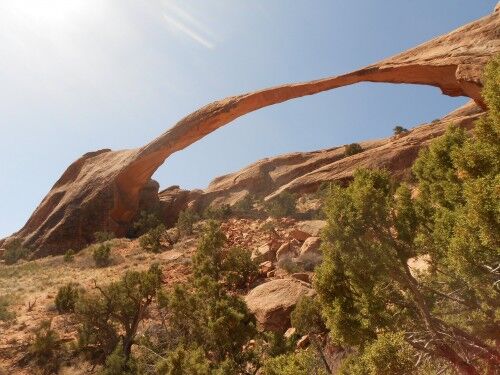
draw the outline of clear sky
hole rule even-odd
[[[487,14],[494,9],[495,0],[341,0],[134,0],[0,0],[0,237],[19,229],[67,166],[85,152],[103,148],[121,149],[141,146],[160,134],[188,113],[213,100],[277,84],[316,79],[353,70],[409,48]],[[274,106],[243,117],[168,159],[154,177],[164,187],[174,184],[187,188],[204,188],[212,178],[241,168],[261,158],[292,151],[313,150],[358,141],[388,136],[396,124],[411,127],[437,118],[464,103],[466,99],[445,97],[435,88],[406,85],[360,84]]]

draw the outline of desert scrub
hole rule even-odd
[[[266,211],[270,216],[279,218],[280,217],[288,217],[296,215],[296,195],[289,192],[285,191],[273,199],[265,203],[265,207]]]
[[[157,227],[163,224],[162,219],[161,221],[160,216],[158,212],[141,211],[139,219],[133,225],[136,236],[140,236]]]
[[[56,308],[59,314],[67,313],[69,312],[73,312],[80,292],[79,284],[75,283],[69,283],[61,287],[60,287],[56,296],[55,301]]]
[[[352,143],[348,145],[345,145],[344,147],[345,151],[344,152],[344,156],[350,156],[354,155],[363,151],[362,146],[357,143]]]
[[[410,132],[407,129],[403,127],[398,125],[393,128],[393,134],[397,136],[402,134]]]
[[[252,281],[258,276],[258,266],[251,258],[250,250],[239,247],[233,247],[228,250],[222,262],[222,268],[226,285],[231,289],[238,289],[247,288]]]
[[[95,247],[92,253],[92,256],[96,266],[99,267],[104,267],[108,265],[109,265],[110,260],[111,246],[107,243],[102,243]]]
[[[17,263],[21,259],[27,258],[30,252],[27,248],[23,247],[21,240],[15,239],[7,244],[5,247],[5,252],[3,257],[5,264],[9,265]]]
[[[211,206],[206,208],[203,214],[204,219],[214,220],[218,220],[220,221],[228,219],[231,215],[232,211],[231,207],[227,204],[221,204],[223,205],[211,207],[213,206]]]
[[[105,231],[99,231],[94,233],[94,238],[97,243],[102,243],[111,240],[115,238],[114,233]]]
[[[51,327],[51,321],[45,319],[35,330],[29,350],[30,353],[38,365],[42,366],[49,373],[55,373],[59,366],[58,355],[61,349],[61,342],[56,332]]]
[[[71,249],[68,250],[67,250],[63,257],[64,262],[69,263],[74,261],[74,260],[75,251]]]
[[[180,212],[179,215],[176,225],[181,235],[191,235],[193,232],[193,226],[199,219],[199,217],[195,211],[191,209],[187,209],[185,210]]]
[[[144,250],[149,251],[154,253],[158,253],[161,251],[162,247],[161,241],[166,229],[164,225],[161,224],[156,227],[150,230],[139,238],[139,244]]]
[[[8,321],[14,318],[15,314],[11,311],[9,309],[10,303],[11,305],[11,300],[9,296],[4,295],[0,295],[0,321]]]

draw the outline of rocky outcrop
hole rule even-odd
[[[297,303],[303,296],[313,296],[315,292],[307,283],[294,279],[276,279],[260,285],[255,288],[245,297],[245,301],[250,311],[255,315],[259,329],[283,332],[290,326],[290,314]]]
[[[284,85],[231,97],[211,103],[184,118],[169,130],[145,146],[137,149],[116,151],[104,150],[88,153],[73,163],[56,183],[21,230],[14,235],[23,240],[24,244],[35,249],[34,256],[62,253],[69,248],[79,249],[89,243],[97,230],[108,230],[120,235],[125,234],[143,205],[155,205],[159,200],[150,194],[156,183],[150,181],[154,171],[173,153],[179,151],[237,118],[255,110],[296,98],[360,82],[381,82],[423,84],[438,87],[447,95],[456,96],[462,95],[471,97],[479,106],[483,105],[480,94],[482,69],[490,56],[500,50],[499,26],[499,11],[405,52],[364,68],[339,76],[308,82]],[[342,174],[341,165],[335,165],[335,159],[323,166],[318,164],[318,169],[303,182],[297,181],[300,175],[287,175],[294,177],[284,189],[294,190],[320,180],[327,174]],[[341,152],[332,150],[332,157]],[[391,150],[381,150],[382,154],[391,152]],[[144,197],[150,197],[153,201],[145,201]],[[243,175],[240,182],[246,182]]]

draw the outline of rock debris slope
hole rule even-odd
[[[28,220],[24,227],[13,236],[23,239],[24,245],[33,247],[35,256],[61,253],[70,248],[79,249],[93,240],[93,232],[100,230],[110,230],[121,236],[126,233],[138,211],[157,199],[158,184],[151,180],[152,175],[168,156],[186,147],[237,118],[258,109],[296,98],[360,82],[378,82],[423,84],[438,87],[444,94],[454,96],[468,96],[480,106],[484,105],[480,95],[482,69],[490,57],[500,50],[500,11],[489,15],[405,52],[358,70],[343,75],[307,82],[283,85],[227,98],[209,104],[182,119],[166,132],[148,144],[138,149],[113,151],[107,149],[88,153],[70,165]],[[322,179],[334,163],[329,163],[308,179]],[[293,179],[290,188],[297,186]]]

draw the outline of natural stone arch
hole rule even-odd
[[[158,167],[172,154],[186,147],[237,118],[258,109],[293,99],[361,82],[376,82],[421,84],[439,87],[444,94],[452,96],[467,96],[483,107],[481,92],[481,73],[485,64],[494,53],[500,51],[500,12],[494,13],[410,50],[361,69],[339,76],[301,83],[283,85],[227,98],[209,104],[182,119],[169,130],[148,144],[138,149],[114,151],[104,150],[88,153],[73,163],[56,183],[24,226],[15,236],[23,239],[24,243],[35,248],[37,256],[63,252],[69,248],[79,249],[92,241],[93,233],[98,230],[111,230],[120,235],[125,233],[140,207],[141,195],[150,192],[151,177]]]

